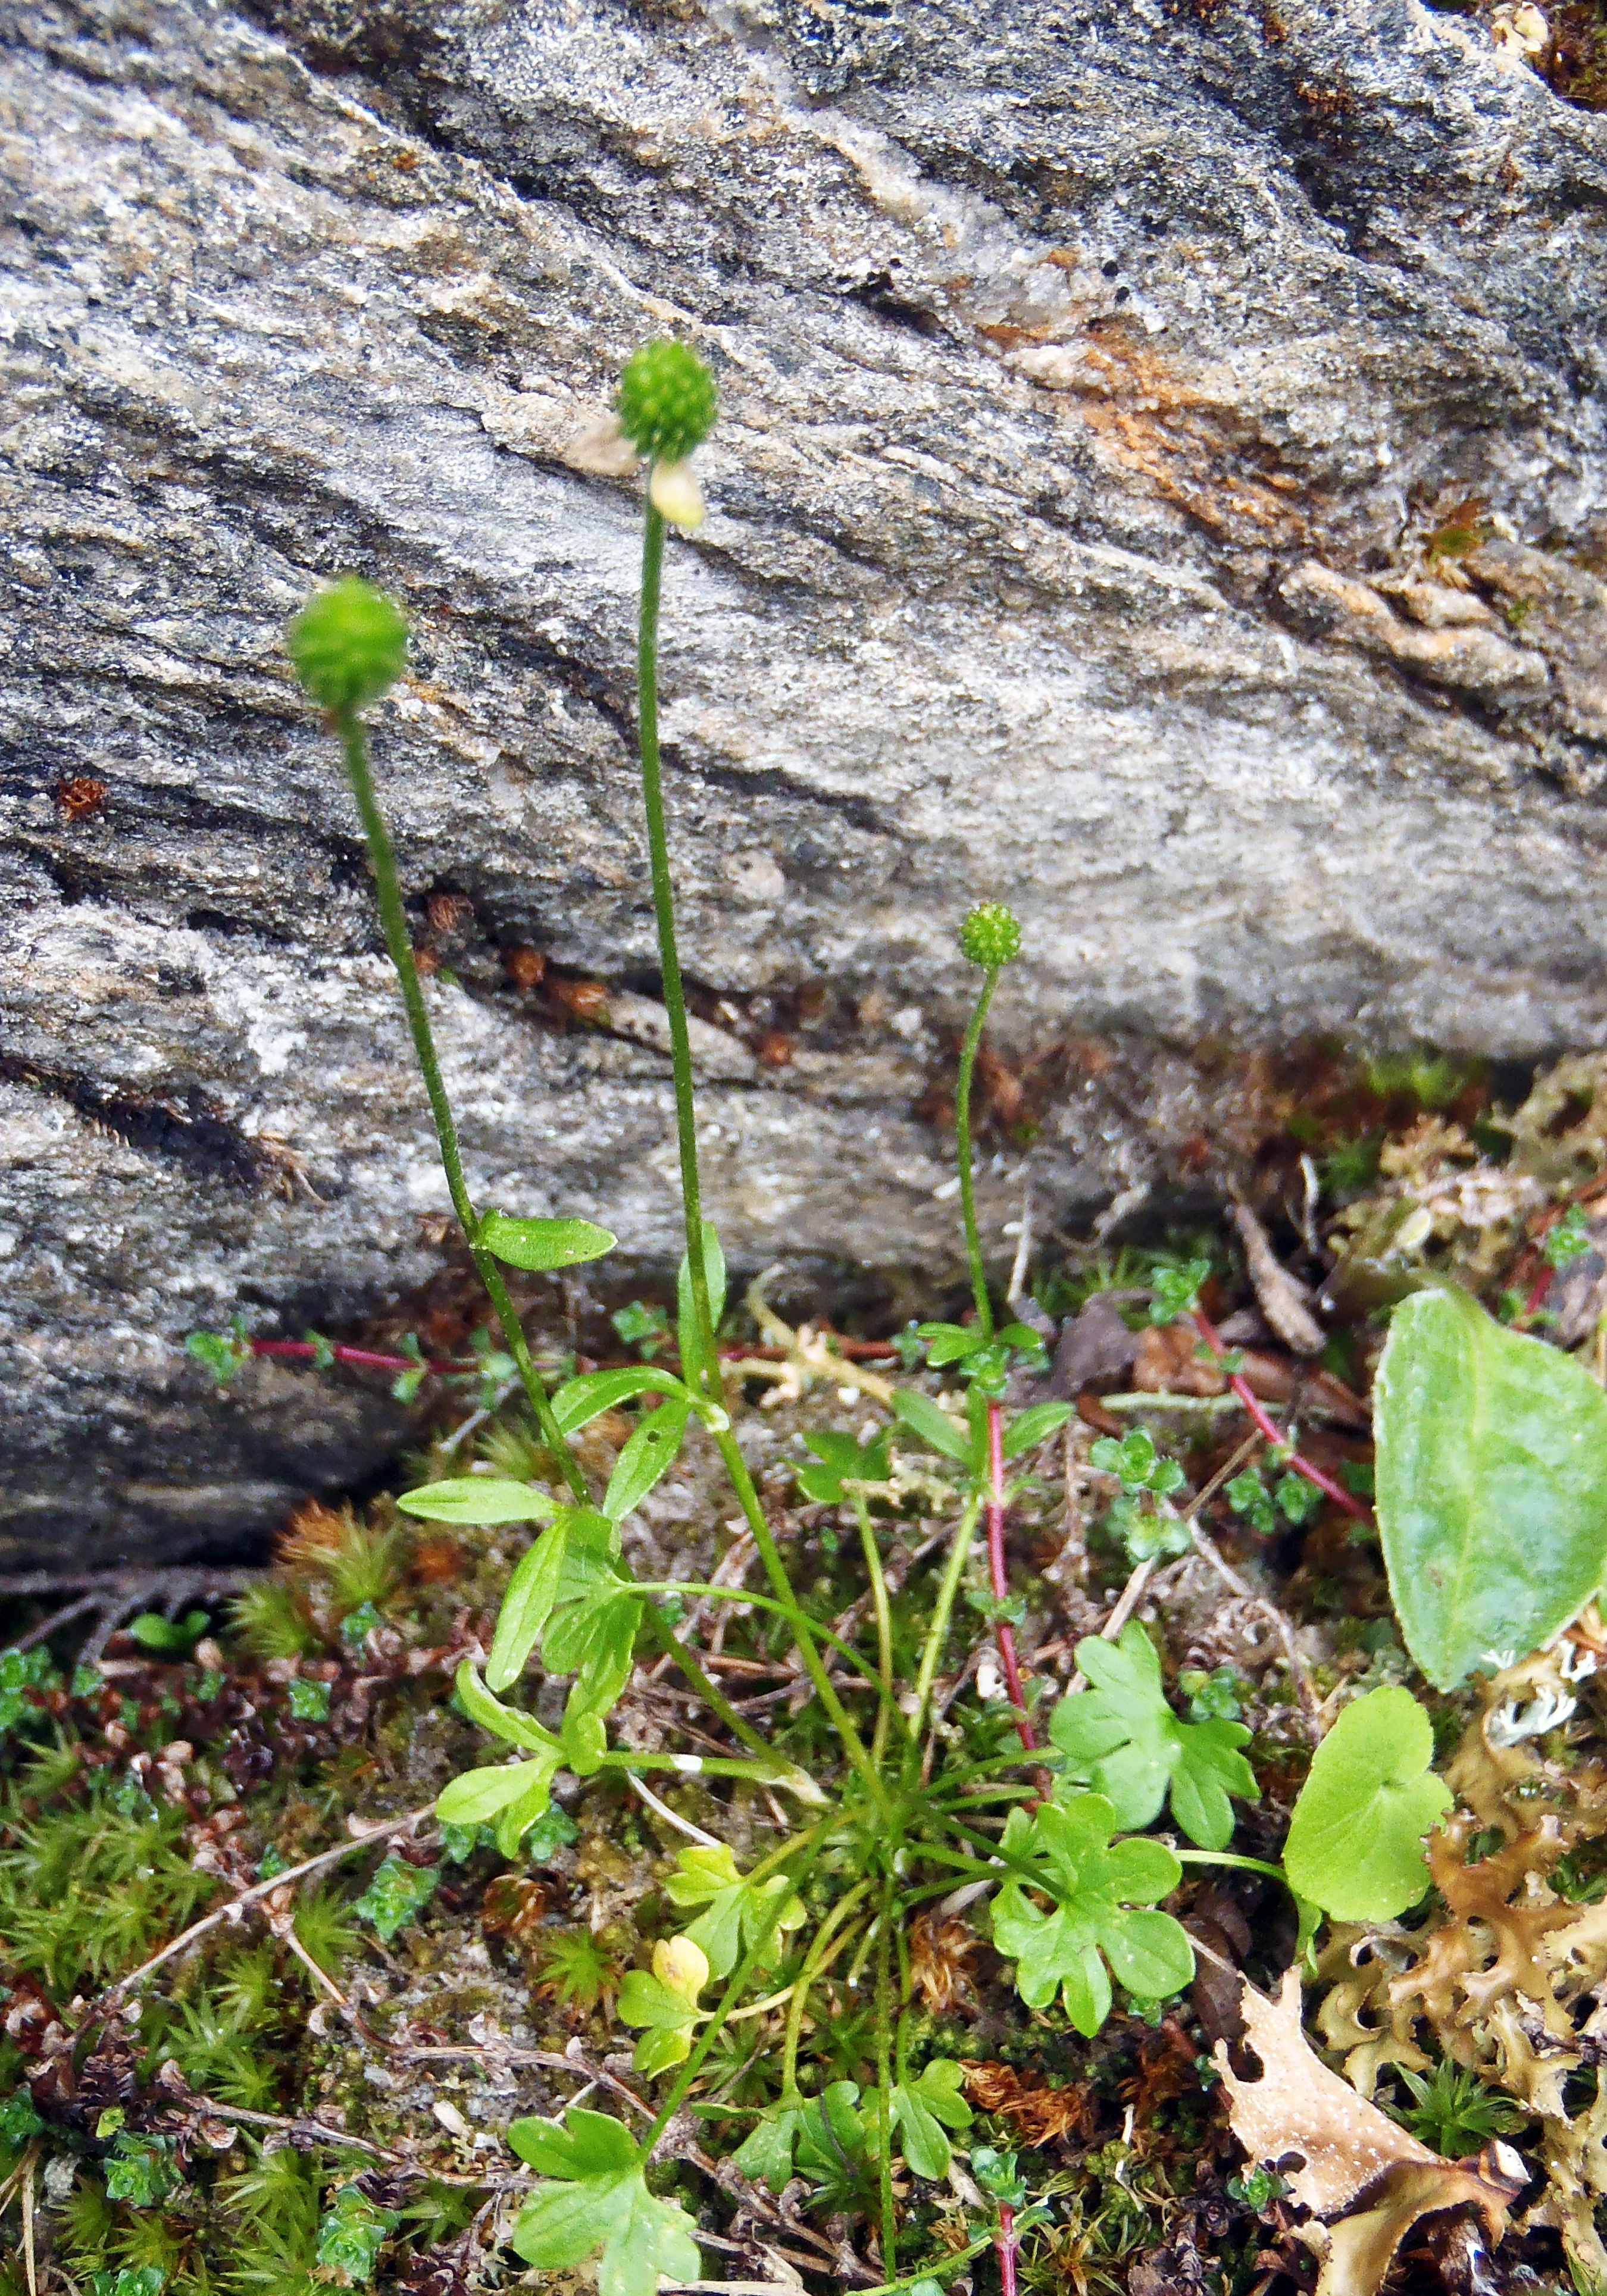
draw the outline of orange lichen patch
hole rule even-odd
[[[1427,1852],[1431,1871],[1452,1918],[1436,1927],[1417,1965],[1390,1986],[1392,1997],[1419,2003],[1446,2046],[1465,2064],[1476,2063],[1480,2053],[1470,2030],[1494,2002],[1516,1991],[1538,2006],[1548,2029],[1571,2033],[1571,2022],[1554,1996],[1544,1946],[1553,1932],[1576,1924],[1581,1909],[1536,1887],[1561,1859],[1568,1845],[1564,1833],[1554,1816],[1495,1854],[1469,1866],[1466,1852],[1479,1827],[1472,1816],[1457,1816],[1429,1838]]]
[[[1096,2115],[1086,2093],[1075,2088],[1026,2085],[1013,2067],[986,2061],[967,2066],[965,2072],[965,2092],[972,2104],[1007,2121],[1021,2143],[1036,2146],[1069,2135],[1092,2136]]]
[[[504,954],[504,964],[509,977],[515,987],[522,990],[533,989],[541,984],[546,970],[546,959],[543,953],[527,946],[520,945],[508,948]]]
[[[1272,468],[1273,452],[1251,430],[1226,373],[1220,383],[1181,373],[1124,319],[1099,323],[1080,341],[1017,350],[1011,363],[1042,389],[1075,395],[1079,415],[1115,463],[1144,479],[1157,493],[1214,531],[1238,538],[1273,540],[1286,547],[1308,539],[1308,520],[1290,497],[1307,492],[1302,477]]]
[[[604,984],[595,980],[566,979],[547,980],[546,993],[551,1002],[573,1019],[592,1024],[606,1025],[608,1019],[608,991]]]

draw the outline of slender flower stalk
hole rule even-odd
[[[996,1399],[988,1405],[988,1485],[987,1499],[988,1538],[991,1591],[996,1603],[1003,1603],[1009,1593],[1004,1546],[1004,1510],[1002,1411]],[[1037,1734],[1028,1716],[1011,1621],[1000,1617],[996,1635],[1008,1696],[1016,1711],[1016,1726],[1024,1751],[1037,1750]]]
[[[995,1328],[975,1210],[971,1107],[972,1087],[976,1058],[1001,968],[996,964],[986,970],[983,985],[963,1042],[956,1077],[955,1111],[960,1198],[972,1292],[979,1324],[986,1340],[991,1341]]]
[[[412,947],[391,843],[375,794],[361,712],[393,684],[405,667],[407,630],[395,605],[356,578],[348,578],[316,595],[291,625],[289,643],[293,661],[307,692],[326,709],[340,746],[369,853],[387,950],[397,972],[411,1036],[432,1116],[451,1200],[478,1275],[492,1305],[545,1442],[578,1502],[586,1503],[589,1496],[577,1459],[561,1431],[496,1259],[480,1241],[480,1221],[468,1190],[453,1115],[445,1088]]]
[[[658,729],[658,633],[666,520],[693,529],[703,519],[702,497],[688,459],[708,436],[717,413],[717,397],[712,374],[690,345],[661,340],[646,345],[631,357],[621,375],[617,405],[619,430],[650,465],[638,630],[638,728],[640,765],[663,995],[669,1024],[689,1281],[702,1363],[683,1367],[694,1390],[717,1403],[721,1391],[704,1249],[691,1058],[685,997],[676,938],[673,891],[663,806]]]
[[[974,908],[963,922],[959,936],[963,954],[983,969],[984,982],[963,1043],[956,1082],[955,1115],[960,1193],[972,1292],[980,1326],[986,1341],[992,1341],[995,1327],[974,1204],[971,1095],[976,1057],[1001,969],[1019,953],[1021,932],[1013,914],[1001,904],[988,903]],[[999,1399],[989,1397],[987,1408],[988,1472],[985,1503],[991,1593],[996,1606],[1008,1597],[1008,1578],[1004,1546],[1005,1503],[1003,1452],[1003,1418]],[[1034,1751],[1038,1743],[1026,1709],[1012,1623],[1000,1617],[996,1636],[1008,1697],[1017,1714],[1016,1726],[1024,1750]]]
[[[640,767],[664,1001],[668,1017],[689,1278],[703,1362],[682,1367],[691,1385],[714,1401],[721,1400],[722,1382],[718,1370],[703,1242],[701,1186],[696,1146],[694,1092],[685,996],[676,944],[673,891],[663,804],[658,727],[658,635],[665,527],[664,516],[650,501],[645,516],[638,644],[638,725]]]
[[[639,757],[664,999],[669,1024],[688,1275],[700,1362],[681,1366],[690,1386],[711,1403],[724,1399],[706,1263],[695,1122],[695,1099],[665,820],[658,726],[658,642],[666,517],[690,527],[701,520],[701,500],[686,495],[687,459],[709,434],[717,408],[713,377],[694,351],[680,342],[659,340],[636,352],[623,371],[617,404],[619,429],[635,449],[652,462],[645,517],[638,641]],[[796,1596],[745,1461],[727,1426],[714,1436],[767,1575],[791,1627],[804,1665],[839,1734],[845,1753],[877,1807],[890,1814],[885,1784],[821,1660],[812,1625]],[[673,487],[656,483],[667,465],[677,473]]]

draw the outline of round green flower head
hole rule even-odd
[[[631,357],[622,373],[616,405],[620,429],[639,454],[655,462],[677,463],[688,456],[708,436],[717,416],[717,390],[712,373],[689,345],[674,340],[661,340],[644,346]]]
[[[396,604],[360,578],[348,576],[316,593],[292,619],[287,631],[287,650],[307,693],[324,709],[337,714],[360,709],[383,694],[402,673],[406,660],[407,627]]]
[[[963,919],[958,936],[962,952],[969,961],[987,970],[996,970],[1014,959],[1020,952],[1021,939],[1021,924],[1013,912],[1001,903],[988,902],[977,906]]]

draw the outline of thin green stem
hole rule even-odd
[[[763,1761],[746,1761],[734,1757],[704,1756],[689,1757],[643,1752],[631,1750],[611,1750],[596,1758],[599,1767],[635,1773],[672,1773],[687,1775],[741,1777],[775,1784],[778,1764],[774,1755]],[[696,1760],[698,1769],[690,1772],[687,1767],[688,1760]]]
[[[716,1434],[716,1442],[778,1603],[791,1627],[799,1653],[833,1724],[849,1760],[863,1780],[873,1801],[890,1825],[894,1812],[881,1775],[822,1663],[815,1641],[816,1628],[799,1603],[740,1447],[728,1430]]]
[[[683,986],[676,935],[673,891],[663,807],[658,728],[658,631],[665,530],[665,520],[649,503],[645,514],[638,644],[639,756],[664,1000],[668,1018],[689,1275],[694,1317],[704,1359],[701,1367],[683,1366],[695,1390],[716,1402],[722,1398],[723,1386],[716,1349],[703,1244],[693,1073]]]
[[[633,1591],[646,1594],[693,1594],[703,1598],[737,1603],[782,1617],[792,1625],[798,1606],[746,1590],[708,1583],[676,1581],[672,1582],[633,1582]],[[809,1621],[812,1632],[852,1666],[864,1678],[868,1687],[881,1689],[880,1677],[865,1657],[821,1623]]]
[[[922,2266],[906,2276],[884,2282],[860,2292],[860,2296],[905,2296],[930,2279],[941,2279],[955,2273],[966,2263],[987,2249],[995,2245],[995,2236],[991,2232],[963,2248]]]
[[[986,971],[982,989],[963,1042],[956,1080],[955,1122],[961,1201],[972,1289],[980,1328],[987,1341],[993,1338],[994,1325],[974,1204],[971,1118],[971,1091],[975,1062],[989,1005],[999,977],[997,966]]]
[[[363,725],[355,711],[339,713],[334,723],[368,849],[386,946],[398,976],[415,1054],[431,1111],[452,1202],[478,1274],[489,1298],[543,1437],[576,1500],[586,1505],[589,1496],[578,1463],[556,1419],[496,1259],[479,1242],[479,1219],[467,1187],[453,1115],[442,1078],[413,952],[390,839],[374,791]]]
[[[754,1886],[796,1855],[813,1843],[836,1822],[839,1813],[834,1810],[824,1818],[818,1819],[803,1833],[789,1837],[750,1871],[745,1878],[749,1886]]]
[[[908,1938],[906,1922],[901,1919],[895,1926],[895,1938],[899,1970],[899,2008],[895,2038],[894,2067],[896,2082],[903,2086],[908,2079],[908,2056],[911,2039],[911,2020],[910,2010],[913,1988]],[[900,1899],[900,1913],[906,1915],[909,1909],[907,1900]]]
[[[1184,1849],[1175,1849],[1173,1853],[1181,1863],[1226,1866],[1253,1872],[1280,1882],[1293,1892],[1286,1874],[1281,1866],[1236,1853]]]
[[[856,1885],[832,1908],[816,1934],[793,1989],[784,2033],[781,2093],[783,2100],[797,2093],[797,2063],[801,2031],[808,1994],[826,1959],[831,1942],[873,1886],[868,1879]]]
[[[965,1501],[945,1570],[920,1662],[914,1691],[914,1710],[910,1718],[911,1751],[906,1757],[906,1771],[912,1763],[919,1767],[919,1744],[931,1700],[931,1692],[972,1541],[982,1495],[973,1492]]]
[[[897,2227],[891,2170],[891,2070],[890,2045],[892,2021],[891,1964],[894,1887],[890,1875],[885,1884],[878,1939],[875,1985],[875,2047],[877,2079],[877,2117],[880,2138],[878,2164],[884,2269],[890,2275],[897,2275]]]
[[[877,1627],[880,1677],[882,1694],[873,1729],[871,1753],[879,1768],[883,1759],[891,1718],[896,1710],[895,1702],[890,1603],[880,1554],[863,1491],[855,1488],[852,1496],[858,1523]]]
[[[672,1660],[699,1698],[753,1754],[773,1759],[765,1740],[735,1710],[732,1703],[712,1681],[686,1645],[681,1642],[662,1615],[650,1603],[644,1607],[644,1620],[662,1651]]]

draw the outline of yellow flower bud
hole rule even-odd
[[[652,1971],[665,1987],[694,2005],[709,1976],[709,1963],[701,1948],[688,1936],[683,1935],[658,1942],[653,1950]]]

